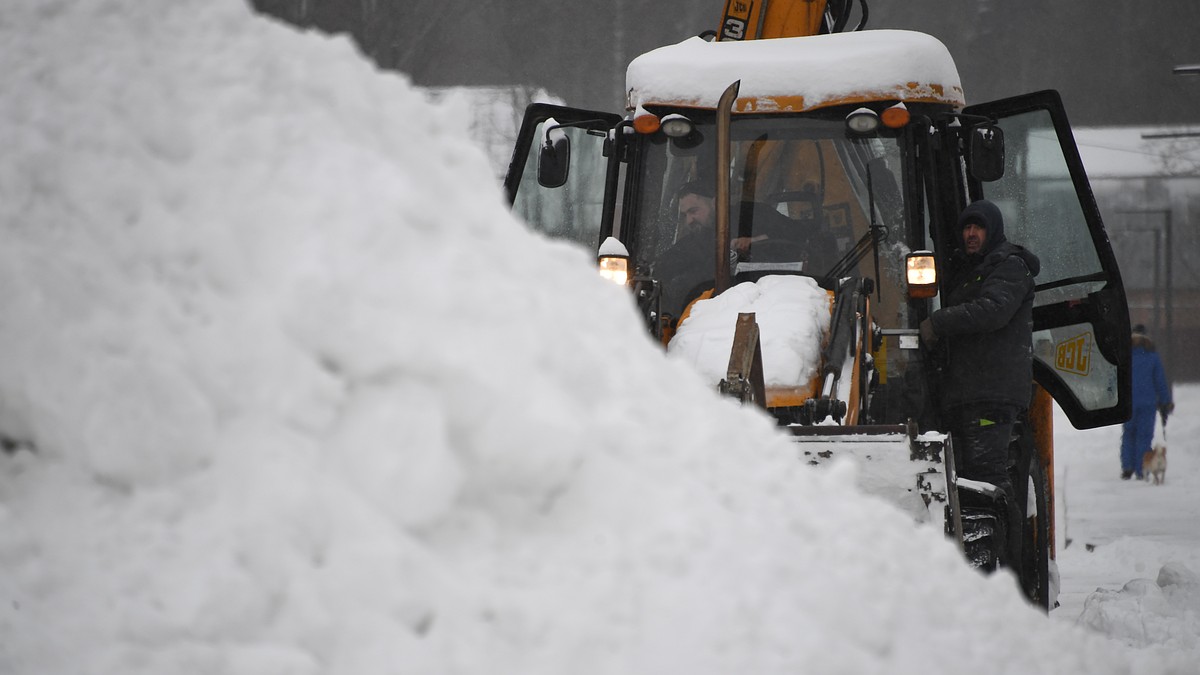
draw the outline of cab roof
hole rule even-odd
[[[886,101],[945,103],[961,110],[965,103],[958,71],[946,47],[938,39],[920,32],[896,30],[874,30],[822,35],[745,41],[710,42],[696,37],[640,55],[627,68],[627,109],[650,105],[664,105],[699,108],[714,108],[726,86],[740,79],[741,83],[734,112],[797,112],[844,104]]]

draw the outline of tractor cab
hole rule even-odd
[[[611,237],[651,333],[668,345],[696,299],[771,275],[805,276],[834,297],[852,279],[862,314],[870,304],[867,346],[876,372],[872,396],[860,395],[858,422],[893,423],[917,417],[911,401],[925,400],[930,368],[916,337],[917,324],[939,305],[938,277],[957,244],[956,217],[969,201],[986,197],[1002,207],[1008,239],[1033,251],[1043,262],[1035,299],[1035,378],[1081,429],[1120,422],[1128,415],[1128,318],[1120,276],[1057,93],[1045,92],[967,107],[952,58],[938,40],[918,32],[885,30],[739,42],[708,42],[697,37],[638,56],[627,69],[627,116],[546,105],[529,107],[505,184],[515,211],[537,230],[599,251]],[[688,213],[697,202],[712,205],[708,220]],[[737,93],[722,108],[721,95],[736,81]]]

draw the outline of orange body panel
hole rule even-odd
[[[734,106],[734,113],[749,113],[800,112],[829,107],[857,104],[869,104],[881,101],[900,100],[910,102],[961,105],[963,98],[961,88],[948,92],[944,86],[930,83],[908,82],[886,91],[863,91],[837,98],[823,99],[814,103],[806,102],[804,95],[744,97],[738,99]]]
[[[795,407],[803,405],[805,401],[815,397],[819,393],[820,379],[819,375],[813,377],[807,387],[766,387],[767,408]]]
[[[1049,514],[1048,522],[1049,530],[1050,559],[1056,559],[1055,506],[1053,416],[1053,399],[1045,389],[1035,384],[1033,397],[1028,414],[1033,433],[1037,454],[1047,480],[1047,490]]]
[[[826,7],[826,0],[726,0],[717,40],[722,41],[808,36],[818,34]]]

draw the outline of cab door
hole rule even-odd
[[[1119,423],[1130,416],[1130,329],[1127,302],[1121,277],[1058,93],[1045,91],[965,108],[964,113],[995,119],[1004,134],[1004,175],[996,181],[972,184],[973,197],[984,197],[996,203],[1003,211],[1008,239],[1033,251],[1041,261],[1033,310],[1034,375],[1039,384],[1053,396],[1076,428],[1089,428]]]
[[[535,102],[527,108],[504,184],[505,192],[514,212],[531,227],[551,237],[579,243],[593,252],[599,247],[602,231],[612,226],[611,199],[605,199],[608,168],[606,154],[610,130],[622,120],[618,115]],[[550,172],[538,165],[548,159],[541,149],[549,138],[555,147],[554,159],[559,165],[556,172],[561,181],[555,180],[548,185],[539,179],[539,167],[543,180]]]

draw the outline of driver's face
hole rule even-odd
[[[977,254],[983,248],[987,238],[987,230],[972,222],[962,229],[962,233],[964,248],[967,254]]]
[[[713,199],[694,194],[687,194],[679,199],[679,214],[682,222],[681,235],[685,236],[692,233],[706,228],[710,228],[714,225],[715,217]]]

